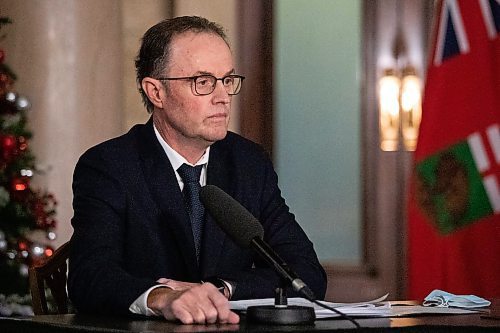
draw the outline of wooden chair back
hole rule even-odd
[[[68,297],[66,289],[67,277],[67,259],[69,258],[70,244],[67,242],[55,250],[54,254],[41,264],[33,266],[29,268],[29,281],[32,299],[33,313],[37,315],[49,314],[49,308],[45,291],[46,286],[50,290],[54,300],[57,314],[68,314]]]

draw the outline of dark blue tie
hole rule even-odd
[[[199,194],[201,187],[199,181],[203,165],[199,165],[194,167],[184,164],[177,170],[183,181],[184,185],[183,193],[185,202],[189,213],[195,246],[197,258],[199,262],[201,239],[203,229],[204,213],[204,207],[200,200]]]

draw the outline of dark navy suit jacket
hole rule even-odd
[[[156,137],[151,120],[147,124],[134,126],[127,134],[95,146],[82,155],[75,169],[73,182],[74,232],[71,241],[68,288],[70,298],[77,310],[84,312],[126,314],[132,302],[162,277],[183,281],[198,282],[207,277],[216,276],[236,283],[233,299],[273,297],[279,279],[272,269],[249,249],[241,249],[227,237],[207,213],[203,235],[200,264],[197,263],[189,218],[173,168]],[[220,187],[247,208],[262,224],[265,232],[264,239],[314,291],[318,298],[323,298],[326,290],[326,275],[318,260],[311,243],[290,212],[278,188],[277,177],[269,159],[260,146],[229,131],[226,138],[211,145],[206,182]]]

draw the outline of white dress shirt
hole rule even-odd
[[[210,148],[209,146],[198,162],[194,165],[190,163],[166,143],[154,125],[154,131],[157,138],[165,152],[173,168],[181,191],[183,190],[184,184],[181,177],[177,171],[180,166],[185,163],[191,166],[203,165],[200,177],[200,185],[205,187],[207,176],[207,166],[209,158]],[[163,284],[159,284],[150,288],[142,294],[130,305],[129,309],[132,313],[145,315],[148,316],[157,316],[162,314],[156,313],[147,306],[147,299],[151,291],[160,287],[169,287]]]

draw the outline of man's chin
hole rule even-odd
[[[205,138],[206,141],[210,142],[210,144],[214,143],[217,141],[223,140],[227,135],[228,130],[226,129],[227,130],[223,130],[208,134]]]

